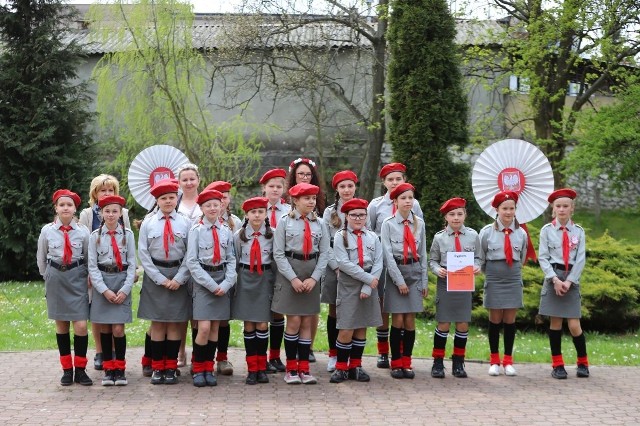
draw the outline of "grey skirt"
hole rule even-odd
[[[581,318],[581,296],[579,284],[572,284],[568,292],[563,296],[557,296],[551,279],[545,279],[542,287],[540,299],[539,312],[540,315],[563,318]],[[560,280],[565,280],[568,273],[563,269],[553,269]]]
[[[123,324],[132,322],[132,298],[130,293],[122,304],[115,304],[110,302],[99,292],[92,288],[92,301],[90,309],[90,320],[95,323],[104,324]],[[127,276],[127,271],[126,270],[116,273],[111,273],[101,272],[104,283],[107,285],[108,289],[117,294],[124,284]]]
[[[193,314],[192,316],[194,320],[210,321],[221,320],[229,320],[231,317],[231,302],[232,294],[231,289],[221,296],[217,296],[209,290],[196,282],[193,283]],[[218,283],[223,282],[225,278],[225,269],[218,271],[214,271],[208,272],[211,278]]]
[[[388,313],[418,313],[424,311],[422,292],[422,287],[418,286],[422,279],[422,273],[420,263],[416,262],[411,264],[403,265],[397,265],[409,290],[408,295],[401,295],[397,287],[393,282],[388,273],[385,274],[386,283],[383,304],[383,312]]]
[[[447,278],[437,277],[437,292],[435,300],[436,314],[436,322],[471,322],[472,303],[473,292],[467,292],[457,291],[453,292],[447,291]]]
[[[240,266],[234,296],[232,300],[232,319],[254,322],[267,322],[271,320],[271,306],[275,276],[274,269],[264,270],[262,275],[244,268]]]
[[[504,260],[497,260],[495,261],[487,261],[485,269],[485,276],[483,306],[489,309],[515,309],[523,307],[523,285],[520,262],[514,261],[510,268]]]
[[[88,281],[88,272],[86,264],[64,272],[60,271],[52,266],[48,265],[45,273],[45,294],[47,305],[48,318],[53,320],[68,321],[86,321],[89,317],[89,296],[87,291]]]
[[[278,272],[276,278],[271,309],[272,311],[286,315],[317,315],[320,311],[320,283],[316,283],[311,292],[307,293],[296,293],[289,280],[288,280]],[[289,263],[296,273],[298,278],[302,280],[311,277],[316,265],[316,259],[306,260],[300,260],[288,258]]]
[[[322,280],[321,293],[321,303],[332,304],[336,304],[338,281],[336,272],[329,267],[327,267],[325,274]]]
[[[364,299],[360,299],[361,288],[363,283],[342,272],[338,280],[337,291],[336,309],[337,319],[337,329],[343,329],[352,330],[369,327],[377,327],[382,325],[380,305],[375,289],[370,297]]]
[[[145,274],[143,279],[137,316],[139,318],[159,322],[184,322],[190,319],[191,309],[191,299],[188,294],[187,285],[182,285],[175,291],[167,289],[161,285],[156,284]],[[166,268],[158,266],[160,273],[169,279],[172,279],[178,271],[179,267]]]
[[[384,298],[387,274],[386,273],[386,267],[383,267],[377,288],[378,297],[382,299]]]

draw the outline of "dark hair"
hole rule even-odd
[[[312,175],[310,183],[319,187],[320,189],[317,195],[316,202],[316,208],[315,208],[318,213],[318,215],[322,215],[326,206],[326,202],[325,195],[321,181],[316,168],[308,163],[304,162],[300,162],[295,164],[293,168],[289,173],[287,185],[287,190],[292,187],[296,185],[296,172],[300,165],[305,165],[310,168]]]
[[[235,225],[230,208],[230,206],[228,205],[226,210],[227,216],[227,224],[231,230],[232,231],[234,231]]]
[[[338,204],[340,199],[339,194],[336,190],[335,197],[335,202],[333,210],[331,213],[330,222],[333,227],[337,229],[339,229],[342,225],[342,221],[338,213]]]

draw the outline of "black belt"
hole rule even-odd
[[[564,271],[566,269],[564,264],[554,263],[552,263],[551,266],[555,269],[559,269]],[[570,264],[568,266],[568,271],[571,271],[573,266],[574,265]]]
[[[155,259],[151,258],[154,265],[167,268],[176,267],[181,265],[183,260],[183,259],[171,261],[162,261]]]
[[[304,254],[300,254],[289,251],[285,251],[285,256],[295,259],[300,260],[308,260],[317,258],[320,254],[318,252],[309,254],[306,258]]]
[[[261,266],[263,270],[270,270],[271,268],[271,264],[263,264]],[[240,263],[240,266],[241,268],[250,270],[251,268],[251,266],[247,264]]]
[[[121,270],[115,265],[106,265],[98,264],[98,269],[103,272],[110,273],[116,273],[121,272]],[[122,266],[122,270],[123,272],[128,266],[129,265],[125,264],[123,265]]]
[[[225,266],[225,264],[221,264],[216,266],[211,265],[207,265],[200,263],[201,268],[208,272],[214,272],[223,270]]]
[[[70,264],[59,264],[53,261],[49,261],[49,265],[58,270],[64,272],[75,268],[79,266],[85,264],[84,259],[80,259]]]
[[[400,265],[418,263],[419,261],[419,259],[417,259],[417,260],[412,257],[408,258],[407,257],[406,264],[404,260],[405,259],[402,259],[394,258],[396,262],[397,265]]]

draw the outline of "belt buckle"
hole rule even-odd
[[[67,265],[65,264],[61,264],[60,268],[59,269],[60,271],[65,272],[67,271]]]

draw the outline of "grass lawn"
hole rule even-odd
[[[51,349],[56,349],[54,322],[47,319],[46,304],[44,297],[44,286],[42,282],[0,282],[0,318],[4,332],[0,334],[0,351],[21,351]],[[604,365],[629,365],[640,366],[640,341],[637,334],[615,335],[606,335],[595,333],[587,333],[587,346],[591,364]],[[516,362],[536,362],[545,363],[551,361],[546,334],[536,332],[517,332],[514,355]],[[417,332],[414,356],[421,357],[431,357],[435,321],[421,318],[417,323]],[[488,344],[485,326],[473,326],[470,331],[469,341],[467,348],[468,359],[488,361]],[[134,286],[134,322],[126,326],[127,339],[130,346],[143,346],[144,335],[149,323],[135,318],[138,302],[140,283]],[[315,351],[326,351],[328,347],[325,330],[326,305],[324,305],[315,346]],[[239,347],[243,346],[241,321],[232,321],[231,345]],[[568,332],[562,341],[567,364],[572,364],[575,360],[575,352]],[[365,354],[376,354],[376,338],[374,329],[369,329]],[[450,353],[453,339],[451,334],[448,340],[447,357]],[[93,346],[92,338],[89,346]]]

